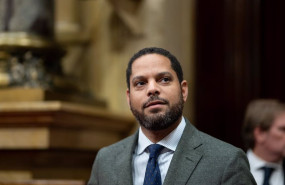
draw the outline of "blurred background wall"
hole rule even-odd
[[[125,71],[128,61],[132,55],[140,49],[147,47],[154,46],[166,48],[176,55],[181,62],[185,70],[185,78],[192,84],[194,76],[192,72],[194,63],[194,31],[195,2],[191,0],[183,0],[176,2],[165,0],[159,0],[155,1],[147,0],[122,0],[118,1],[112,0],[87,0],[83,1],[73,0],[62,0],[57,2],[57,30],[64,29],[64,26],[73,22],[79,28],[74,38],[81,37],[84,43],[68,46],[68,52],[63,61],[66,73],[80,78],[81,83],[93,93],[97,97],[106,101],[109,109],[124,113],[130,113],[125,97],[126,92]],[[187,114],[193,110],[193,103],[187,105]],[[58,35],[59,39],[67,33]],[[64,10],[69,7],[71,12]],[[74,2],[71,8],[70,2]],[[190,97],[194,94],[190,92]]]
[[[240,135],[245,109],[250,100],[257,98],[275,98],[285,102],[285,68],[284,41],[285,37],[283,33],[285,28],[284,15],[284,1],[280,0],[275,1],[263,0],[250,1],[244,0],[226,0],[204,1],[196,1],[196,40],[195,45],[196,49],[195,68],[195,113],[197,126],[202,130],[221,139],[240,147],[243,147]]]

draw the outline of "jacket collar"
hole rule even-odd
[[[203,155],[200,151],[196,150],[202,146],[201,140],[200,139],[199,132],[187,119],[186,121],[186,126],[182,136],[178,144],[177,150],[175,152],[168,170],[164,183],[164,185],[170,185],[174,184],[179,185],[186,184],[191,175],[198,164]]]

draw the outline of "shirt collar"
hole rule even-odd
[[[253,170],[259,170],[263,167],[265,166],[272,167],[276,169],[278,168],[282,168],[282,161],[281,161],[277,163],[271,163],[264,160],[260,158],[255,154],[254,153],[252,150],[248,150],[247,153],[248,159],[250,164],[250,168]]]
[[[167,148],[172,151],[175,151],[179,141],[183,133],[186,123],[184,117],[182,117],[181,121],[177,127],[168,135],[156,144],[159,144]],[[142,154],[149,145],[154,144],[146,137],[142,131],[141,126],[139,129],[138,144],[136,152],[137,156],[138,155]]]

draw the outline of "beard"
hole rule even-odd
[[[182,115],[184,104],[183,98],[181,92],[180,94],[179,101],[170,107],[164,112],[158,112],[160,111],[155,109],[151,112],[152,114],[147,116],[144,112],[145,106],[147,103],[153,101],[158,100],[163,101],[167,106],[170,103],[166,100],[157,96],[154,96],[150,97],[148,101],[142,106],[142,110],[141,112],[136,109],[133,107],[131,101],[130,104],[130,108],[133,114],[136,118],[140,124],[142,126],[149,130],[156,131],[165,129],[176,123]]]

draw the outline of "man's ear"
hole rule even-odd
[[[267,131],[262,130],[260,127],[255,127],[253,132],[255,140],[256,140],[256,143],[260,143],[259,144],[264,142],[267,138]]]
[[[188,85],[186,80],[183,80],[181,83],[181,89],[184,102],[186,102],[188,95]]]
[[[130,92],[129,87],[126,91],[126,96],[129,107],[130,107]]]

